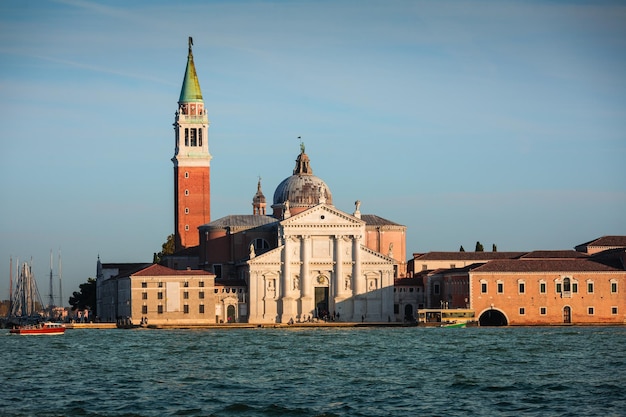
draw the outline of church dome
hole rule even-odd
[[[322,203],[332,205],[332,195],[326,183],[321,179],[313,174],[310,164],[309,158],[304,151],[304,145],[301,145],[301,152],[298,156],[295,168],[292,175],[281,182],[276,189],[274,194],[273,201],[274,216],[279,217],[283,212],[285,204],[292,215]]]

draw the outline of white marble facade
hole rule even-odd
[[[366,228],[363,220],[323,203],[281,221],[278,230],[280,243],[278,247],[248,260],[248,284],[250,300],[249,323],[287,323],[292,320],[296,322],[328,316],[340,321],[360,322],[378,322],[392,320],[393,310],[394,259],[369,249],[363,244]]]

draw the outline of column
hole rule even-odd
[[[301,297],[302,315],[311,315],[313,312],[312,284],[309,270],[311,247],[311,241],[310,236],[301,236],[301,269],[300,273],[301,291]]]
[[[340,294],[345,292],[345,286],[343,276],[343,261],[342,244],[343,236],[336,235],[334,244],[335,244],[335,281],[336,295]]]
[[[353,305],[353,321],[360,321],[367,318],[365,288],[366,284],[361,272],[361,252],[360,245],[361,235],[353,235],[353,259],[352,282],[354,304]]]
[[[361,236],[355,235],[353,238],[353,266],[352,281],[353,295],[357,296],[365,293],[365,283],[361,275],[361,257],[360,242]]]

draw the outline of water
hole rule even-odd
[[[348,328],[185,330],[68,330],[64,336],[13,336],[4,329],[0,335],[2,354],[0,402],[0,416],[22,416],[406,416],[626,416],[626,327],[600,327],[510,328]]]

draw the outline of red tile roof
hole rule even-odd
[[[626,248],[626,236],[604,236],[582,244],[575,246],[576,250],[579,250],[579,248],[590,247],[599,247],[618,248],[622,247]]]
[[[394,286],[423,286],[423,279],[420,275],[419,277],[413,277],[401,278],[395,279],[394,284]]]
[[[551,258],[552,259],[575,258],[586,258],[589,256],[588,254],[572,250],[536,250],[526,254],[521,257],[523,259]]]
[[[586,259],[523,259],[519,260],[495,260],[487,263],[473,270],[472,272],[480,273],[501,272],[599,272],[622,271],[624,270],[603,264]]]
[[[462,260],[467,261],[486,261],[496,259],[516,259],[526,254],[528,252],[429,252],[418,256],[413,259],[421,261],[425,260],[430,261]]]
[[[177,270],[173,269],[157,264],[153,264],[131,275],[134,277],[145,276],[195,276],[202,275],[211,276],[215,274],[202,270]]]

